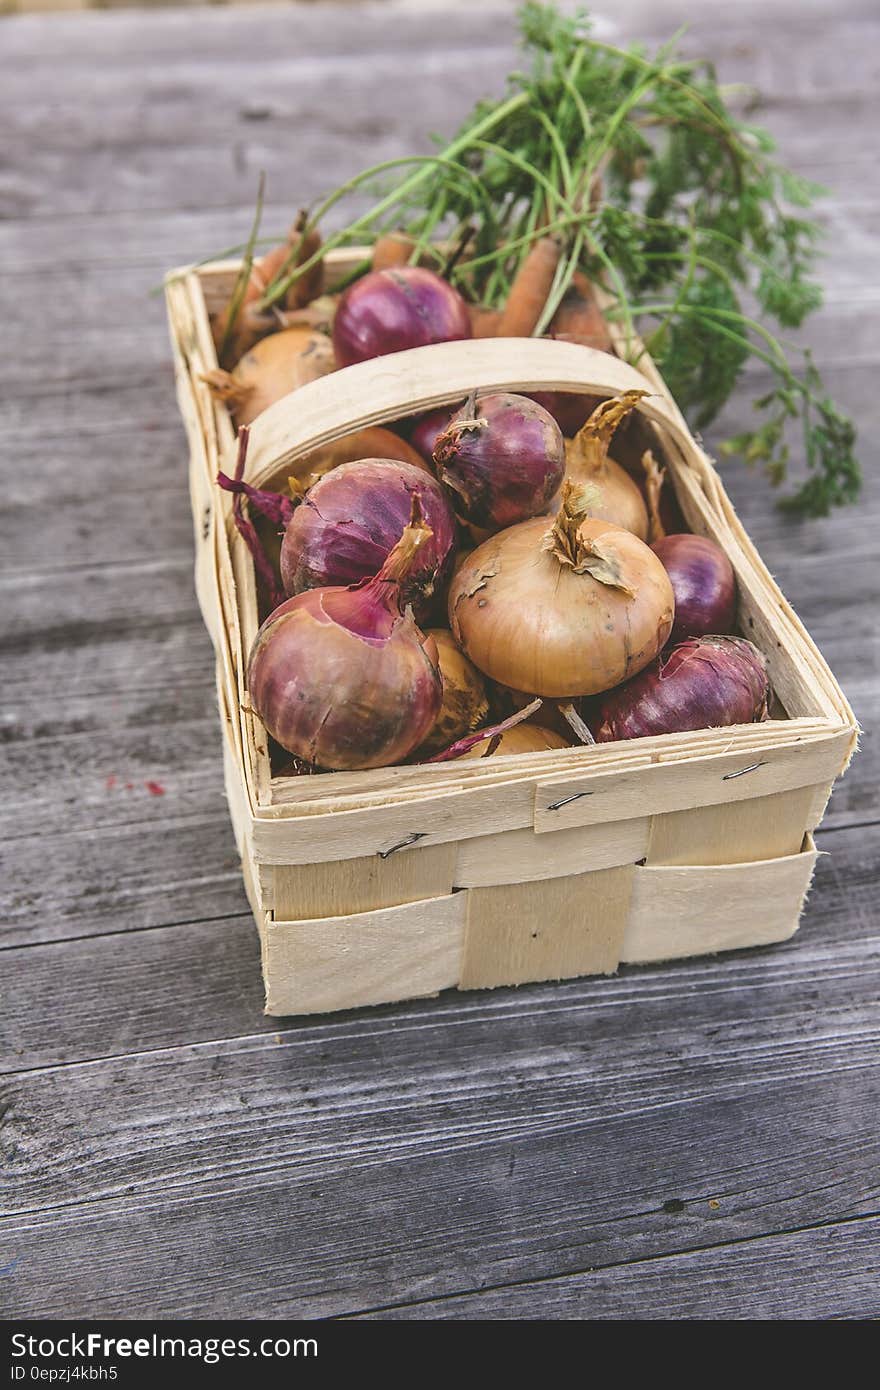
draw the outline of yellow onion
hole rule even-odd
[[[433,638],[436,645],[443,688],[443,702],[431,731],[419,750],[417,756],[425,756],[439,751],[480,726],[488,715],[489,705],[485,679],[459,648],[448,629],[426,629],[426,636]]]
[[[461,759],[474,759],[497,755],[533,752],[562,748],[570,746],[569,742],[558,733],[540,725],[526,722],[517,725],[494,737],[476,745],[466,752],[460,755]]]
[[[273,333],[257,342],[240,360],[232,372],[214,370],[202,376],[214,397],[227,405],[237,425],[248,425],[263,411],[290,392],[334,370],[335,364],[331,342],[327,336],[305,328],[295,327]]]
[[[619,424],[629,415],[635,404],[645,393],[641,391],[629,391],[618,397],[599,404],[573,439],[565,441],[566,466],[565,478],[577,486],[594,485],[598,490],[598,495],[589,510],[593,517],[614,523],[644,540],[648,539],[649,525],[648,512],[639,487],[626,471],[608,453],[612,438]]]
[[[663,648],[673,625],[675,595],[663,564],[645,543],[623,528],[590,516],[586,493],[566,483],[561,508],[554,521],[538,517],[492,536],[468,556],[453,577],[449,598],[450,627],[459,645],[480,670],[497,682],[547,699],[603,693],[643,669]]]

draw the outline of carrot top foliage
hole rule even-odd
[[[816,516],[858,496],[860,481],[853,424],[832,402],[810,357],[779,338],[778,330],[797,329],[822,301],[814,270],[819,230],[807,211],[821,189],[787,170],[777,161],[772,137],[730,110],[710,63],[677,58],[674,39],[651,57],[637,47],[624,51],[592,37],[588,15],[562,16],[554,7],[529,1],[519,14],[527,67],[512,74],[502,99],[480,102],[452,140],[431,155],[386,162],[350,181],[309,214],[313,226],[345,195],[365,186],[375,190],[376,202],[342,230],[325,238],[322,251],[398,228],[413,239],[412,260],[435,256],[438,270],[448,269],[437,240],[468,247],[447,273],[467,298],[500,310],[529,248],[541,237],[554,236],[562,248],[549,296],[533,332],[544,334],[577,270],[604,284],[614,301],[608,315],[621,322],[627,335],[641,336],[696,429],[710,424],[732,392],[750,356],[770,371],[770,386],[755,402],[759,422],[721,446],[765,466],[774,484],[785,478],[792,429],[802,429],[809,477],[782,505]],[[264,296],[265,305],[278,301],[309,265],[283,271]],[[638,366],[635,342],[629,357]]]

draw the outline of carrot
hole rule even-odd
[[[487,308],[481,305],[471,304],[468,307],[471,323],[473,338],[483,338],[498,336],[498,327],[501,317],[500,311]]]
[[[414,241],[403,232],[392,232],[379,237],[374,245],[372,255],[372,269],[375,271],[407,264],[415,247]]]
[[[572,282],[553,318],[551,329],[553,336],[579,342],[606,352],[612,350],[612,341],[608,327],[595,300],[590,283],[581,272],[576,272]]]
[[[286,241],[253,262],[246,288],[240,302],[231,331],[228,326],[229,305],[218,317],[214,325],[215,343],[225,346],[222,365],[235,364],[258,340],[279,325],[276,315],[259,311],[257,303],[273,280],[290,265],[302,263],[316,252],[321,245],[320,233],[314,228],[303,235],[306,215],[301,213],[292,226]],[[321,293],[323,282],[323,262],[318,262],[307,274],[294,283],[285,298],[285,306],[289,309],[301,308]]]
[[[497,328],[497,337],[524,337],[532,334],[545,307],[559,263],[561,250],[557,241],[550,237],[542,237],[532,245],[515,278]]]

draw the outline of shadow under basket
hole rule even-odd
[[[222,261],[168,276],[167,297],[180,406],[191,445],[190,483],[195,532],[197,593],[216,652],[227,794],[247,890],[261,937],[268,1014],[318,1013],[434,994],[448,988],[475,989],[614,972],[620,963],[667,960],[786,940],[795,932],[816,859],[812,833],[857,742],[854,715],[824,660],[770,576],[733,510],[711,461],[697,444],[648,355],[631,368],[620,329],[614,328],[616,355],[554,340],[484,339],[417,349],[346,368],[300,389],[263,413],[251,428],[246,478],[263,487],[293,471],[297,459],[357,428],[385,423],[463,399],[470,390],[571,391],[603,398],[634,387],[651,392],[637,407],[642,439],[663,462],[690,530],[718,541],[734,564],[740,597],[736,628],[764,651],[775,694],[774,717],[764,723],[471,761],[297,777],[273,776],[267,736],[246,699],[246,659],[259,622],[252,561],[232,522],[231,500],[214,482],[219,467],[234,470],[235,438],[229,416],[199,378],[217,365],[209,317],[228,300],[239,263]],[[364,247],[328,255],[330,285],[364,257]]]

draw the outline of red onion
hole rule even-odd
[[[427,462],[431,463],[437,440],[441,433],[445,430],[453,416],[460,407],[442,407],[416,419],[408,436],[409,441],[416,450]]]
[[[411,514],[413,497],[417,495],[431,536],[423,542],[400,586],[402,604],[412,604],[417,621],[428,616],[435,594],[444,587],[451,569],[455,546],[455,519],[441,484],[422,470],[406,463],[380,459],[366,459],[338,466],[312,486],[288,523],[281,546],[280,569],[285,592],[292,595],[314,587],[349,585],[376,574],[403,533]]]
[[[753,722],[766,719],[770,690],[765,659],[753,643],[739,637],[714,635],[688,639],[674,647],[665,659],[661,657],[629,681],[610,692],[600,700],[594,730],[597,743]]]
[[[566,437],[573,438],[583,426],[599,402],[598,398],[580,393],[560,392],[529,392],[529,398],[539,404],[550,413],[557,422]]]
[[[433,272],[419,267],[403,266],[370,272],[352,284],[341,296],[334,319],[333,342],[336,361],[342,366],[415,347],[470,338],[472,331],[466,303],[454,288]]]
[[[507,393],[490,394],[477,398],[473,392],[466,405],[456,413],[437,441],[434,458],[441,480],[455,492],[454,505],[462,519],[487,531],[496,531],[543,513],[561,485],[565,466],[564,440],[558,425],[544,408],[524,396]]]
[[[718,544],[708,538],[687,533],[666,536],[651,545],[670,577],[675,598],[675,619],[669,642],[674,645],[688,637],[729,633],[733,628],[736,609],[736,585],[734,572],[728,557]]]
[[[271,736],[296,757],[321,768],[347,770],[387,766],[407,757],[426,737],[441,707],[442,689],[435,644],[417,626],[409,610],[402,612],[400,588],[421,546],[430,539],[430,531],[421,519],[417,496],[413,497],[413,519],[376,576],[355,586],[311,589],[286,601],[267,618],[257,634],[249,659],[248,686],[251,703]]]

